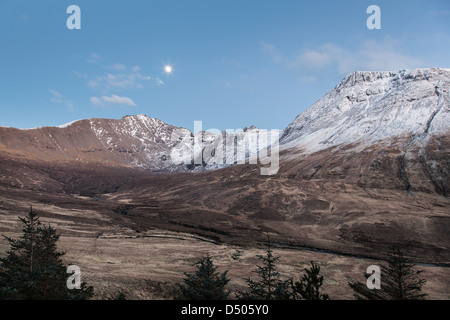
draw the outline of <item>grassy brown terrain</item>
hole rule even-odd
[[[374,169],[343,165],[350,161],[337,153],[317,167],[313,158],[303,159],[301,154],[294,157],[295,161],[286,158],[278,175],[266,177],[260,175],[258,166],[235,166],[212,172],[163,174],[127,168],[73,164],[69,162],[47,163],[3,156],[0,168],[0,235],[17,236],[21,233],[17,217],[25,215],[31,205],[39,213],[43,222],[49,223],[61,233],[60,249],[67,252],[65,263],[80,265],[83,279],[96,287],[96,299],[112,299],[122,290],[131,299],[172,299],[176,285],[183,277],[183,272],[193,271],[193,263],[209,252],[220,270],[229,270],[230,288],[234,291],[245,288],[243,278],[253,275],[258,254],[264,254],[264,242],[269,234],[275,246],[275,254],[281,256],[279,268],[283,277],[298,279],[311,260],[319,264],[325,277],[324,289],[332,299],[353,299],[353,292],[347,284],[349,280],[364,281],[363,273],[369,265],[381,263],[392,245],[397,244],[425,270],[423,276],[427,281],[424,291],[433,299],[450,299],[450,219],[448,198],[434,191],[432,182],[421,189],[405,192],[393,151],[393,158],[372,156],[384,164]],[[236,250],[243,250],[242,261],[236,261],[231,257]],[[0,240],[0,255],[6,251],[6,240]],[[359,175],[354,172],[368,170]],[[378,175],[378,180],[369,176]]]
[[[46,206],[25,201],[17,203],[25,213],[28,205],[33,204],[33,208],[39,212],[47,212],[41,217],[42,223],[49,223],[62,234],[59,244],[59,249],[67,252],[64,261],[68,264],[77,264],[82,269],[82,279],[95,287],[96,291],[95,299],[113,299],[120,292],[124,292],[129,299],[172,299],[176,283],[182,281],[183,273],[193,271],[193,265],[199,258],[209,253],[220,270],[229,270],[230,283],[229,288],[233,291],[245,289],[244,277],[253,276],[252,271],[259,262],[255,255],[264,253],[264,246],[237,246],[224,243],[215,243],[206,238],[186,233],[154,229],[138,234],[134,230],[116,225],[106,218],[90,210],[77,210]],[[282,277],[298,279],[304,267],[308,267],[310,260],[320,264],[325,280],[323,288],[334,299],[353,299],[353,293],[346,283],[350,280],[364,281],[362,274],[369,265],[386,262],[378,260],[359,258],[331,253],[275,248],[273,253],[280,256],[279,270]],[[449,299],[450,271],[448,267],[430,266],[418,266],[426,272],[422,276],[428,280],[424,290],[431,299]],[[21,230],[15,216],[2,210],[0,215],[1,233],[8,236],[17,236]],[[239,261],[232,258],[236,250],[243,250]],[[0,243],[0,251],[4,252],[8,246],[3,239]],[[82,223],[75,218],[78,216],[87,217]]]

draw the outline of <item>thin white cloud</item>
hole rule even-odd
[[[147,81],[152,79],[150,78],[152,77],[148,76],[142,75],[138,73],[136,75],[138,79]]]
[[[62,98],[62,94],[57,91],[58,90],[49,89],[49,91],[53,96],[52,100],[54,99],[56,100]]]
[[[86,61],[90,63],[95,63],[99,61],[102,57],[99,55],[94,53],[90,53],[90,56]]]
[[[116,64],[113,65],[113,68],[117,70],[125,70],[126,68],[126,66],[125,65],[116,63]]]
[[[147,75],[143,75],[138,72],[139,67],[133,67],[131,72],[122,72],[127,70],[124,65],[116,64],[112,68],[116,71],[123,71],[121,72],[105,72],[101,75],[97,75],[94,79],[89,79],[87,84],[90,88],[98,90],[103,93],[107,93],[111,90],[143,89],[143,83],[151,79],[151,77]]]
[[[409,69],[419,67],[424,63],[421,60],[410,55],[401,53],[397,48],[400,45],[395,41],[390,41],[382,43],[381,44],[374,41],[366,41],[363,46],[357,54],[359,59],[358,63],[363,67],[365,66],[368,70],[392,70]],[[364,58],[368,61],[364,63]]]
[[[122,97],[115,95],[110,96],[112,97],[103,96],[102,98],[105,102],[113,104],[116,104],[133,106],[137,105],[132,101],[132,99],[128,97]]]
[[[96,97],[91,97],[90,100],[91,104],[95,106],[103,106],[103,104],[100,98]]]
[[[264,53],[271,57],[274,62],[278,63],[283,61],[284,59],[281,53],[279,53],[275,46],[264,42],[261,42],[261,45]]]
[[[304,48],[298,56],[290,57],[283,56],[273,45],[262,43],[262,49],[265,54],[272,58],[273,62],[282,64],[287,68],[292,70],[300,74],[300,80],[304,82],[312,82],[316,79],[318,74],[324,71],[335,71],[343,75],[359,70],[368,71],[395,71],[405,69],[410,69],[419,67],[424,63],[420,59],[408,54],[402,53],[400,49],[400,42],[392,38],[387,38],[383,41],[364,41],[354,50],[348,50],[334,43],[327,43],[315,48]]]
[[[88,76],[87,75],[76,70],[73,71],[73,72],[77,77],[85,79],[88,79]]]
[[[74,107],[73,102],[70,100],[65,99],[63,95],[58,91],[53,89],[49,89],[50,94],[51,92],[52,98],[51,97],[50,101],[57,104],[64,104],[66,107],[68,112],[72,112]]]
[[[105,96],[100,97],[102,98],[95,97],[91,97],[90,100],[91,104],[95,105],[96,106],[104,106],[110,104],[117,105],[132,106],[136,106],[135,102],[130,98],[129,97],[114,95],[109,96],[111,97]]]
[[[220,86],[228,88],[232,88],[233,86],[231,82],[224,79],[220,79],[216,81],[216,84]]]

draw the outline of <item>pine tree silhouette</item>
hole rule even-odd
[[[292,295],[289,289],[290,287],[290,281],[288,280],[284,281],[280,280],[280,275],[277,270],[276,263],[279,259],[279,257],[273,257],[272,248],[269,237],[266,244],[267,247],[266,256],[260,255],[257,256],[263,264],[261,266],[257,265],[257,269],[253,271],[258,276],[259,280],[253,280],[250,278],[245,279],[249,289],[245,292],[240,291],[237,295],[238,298],[244,300],[288,300],[292,298]]]
[[[58,252],[56,244],[60,237],[53,228],[49,226],[42,226],[37,215],[31,208],[28,214],[25,218],[18,217],[23,225],[21,238],[17,239],[13,239],[8,237],[3,237],[10,243],[10,248],[6,253],[6,257],[0,259],[0,299],[15,300],[52,300],[75,299],[87,299],[93,296],[93,288],[83,283],[80,290],[69,290],[66,285],[68,276],[66,269],[61,259],[64,253]]]
[[[320,289],[323,284],[324,277],[320,275],[320,266],[316,265],[311,260],[311,267],[308,269],[304,268],[305,273],[299,282],[292,283],[292,287],[293,291],[294,299],[319,300],[329,300],[329,296],[320,292]]]
[[[224,288],[230,280],[227,277],[228,270],[221,274],[217,273],[217,268],[213,263],[211,256],[208,254],[207,256],[202,258],[196,265],[197,270],[196,270],[195,274],[184,273],[186,277],[183,281],[185,285],[179,285],[180,293],[178,299],[183,300],[226,300],[230,293]]]
[[[365,299],[372,300],[422,300],[428,295],[423,293],[422,292],[422,287],[427,281],[418,277],[424,270],[414,271],[415,266],[409,258],[405,257],[403,253],[399,247],[393,247],[388,259],[388,266],[381,265],[381,289],[368,289],[365,283],[357,282],[349,282],[349,286],[355,291],[354,298],[361,300]],[[370,274],[365,273],[364,276],[369,279]]]

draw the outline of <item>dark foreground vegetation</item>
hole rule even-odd
[[[77,287],[70,286],[75,279],[68,268],[61,260],[65,253],[56,251],[59,236],[51,226],[42,225],[37,214],[31,207],[28,216],[19,218],[22,225],[22,235],[17,239],[5,237],[11,247],[0,261],[0,299],[5,300],[84,300],[93,298],[94,288],[81,281]],[[246,289],[232,293],[227,287],[229,282],[228,269],[220,273],[209,254],[200,258],[194,266],[193,273],[184,272],[183,283],[177,284],[175,300],[225,300],[229,299],[250,300],[329,300],[330,296],[322,290],[324,279],[320,272],[320,267],[312,261],[309,267],[293,278],[282,278],[277,269],[277,263],[280,257],[273,255],[272,245],[268,237],[266,244],[266,254],[257,256],[259,262],[253,271],[254,277],[245,278]],[[381,266],[381,285],[379,289],[369,289],[366,282],[349,282],[348,284],[353,290],[356,299],[379,300],[423,300],[427,295],[421,290],[426,281],[420,277],[422,271],[416,271],[414,263],[397,247],[393,247],[386,265]],[[126,293],[121,291],[116,296],[116,300],[127,300]],[[239,261],[238,250],[232,258]],[[364,274],[365,279],[369,279],[373,274]]]

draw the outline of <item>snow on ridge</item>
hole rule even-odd
[[[42,126],[30,128],[27,128],[19,129],[20,130],[26,131],[30,130],[34,130],[48,128],[66,128],[79,121],[83,121],[81,119],[72,121],[71,122],[56,126]]]
[[[450,72],[450,69],[446,68],[417,68],[415,69],[406,69],[398,71],[356,71],[349,74],[337,85],[335,89],[342,87],[352,86],[361,82],[365,82],[367,83],[379,81],[387,81],[400,82],[407,80],[429,80],[437,76],[442,76],[449,72]]]
[[[404,70],[396,72],[358,71],[347,75],[337,86],[295,119],[285,130],[281,138],[281,145],[285,148],[296,146],[302,147],[310,151],[315,151],[338,145],[357,142],[370,143],[387,138],[409,134],[417,135],[423,133],[444,133],[450,131],[450,112],[449,105],[450,69],[442,69],[436,68],[424,69],[420,68],[412,70]]]
[[[77,119],[79,120],[75,120],[61,125],[57,126],[57,128],[65,128],[69,127],[73,124],[79,121],[81,121],[81,119]]]
[[[28,128],[18,129],[24,131],[33,130],[45,128],[48,126],[42,126],[40,127]]]

